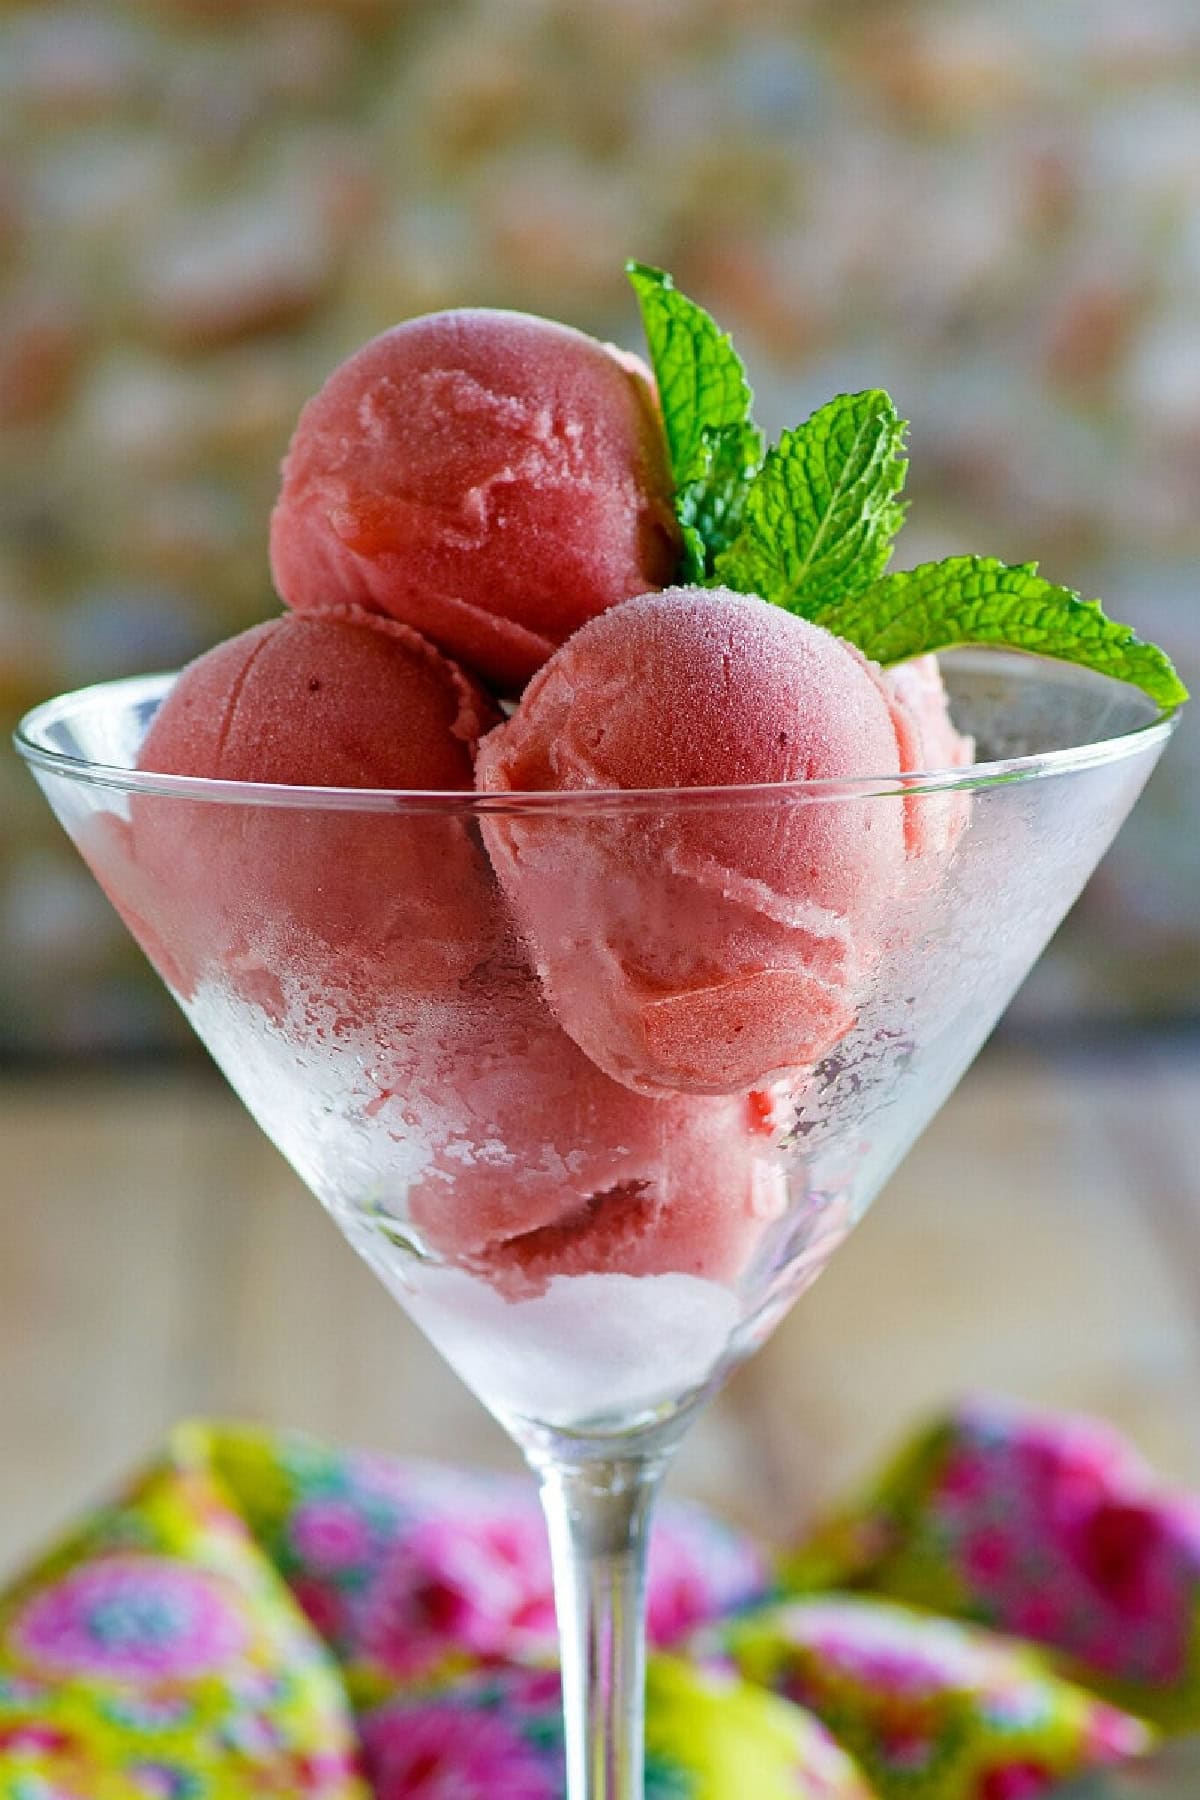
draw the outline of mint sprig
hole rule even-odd
[[[684,540],[683,579],[702,582],[711,576],[716,556],[737,537],[749,484],[762,462],[763,436],[751,419],[753,397],[743,366],[730,341],[705,310],[678,291],[668,273],[644,264],[630,261],[626,270],[637,295],[657,384],[676,493],[676,508]]]
[[[735,542],[713,560],[716,579],[737,590],[754,594],[810,618],[833,602],[861,593],[882,575],[890,559],[893,540],[903,521],[904,507],[897,501],[908,465],[901,454],[906,426],[885,391],[875,389],[838,397],[814,413],[803,425],[784,433],[765,460],[745,499],[741,530]]]
[[[905,509],[899,498],[908,465],[902,453],[906,428],[888,395],[878,388],[839,396],[781,438],[764,458],[762,434],[751,418],[752,395],[741,360],[709,314],[677,290],[669,273],[632,261],[625,266],[639,301],[658,387],[684,549],[679,579],[755,594],[843,637],[883,666],[959,645],[999,645],[1080,664],[1139,687],[1166,709],[1189,697],[1166,653],[1106,616],[1098,603],[1041,578],[1035,564],[1007,565],[989,558],[959,556],[893,574],[885,573]]]
[[[1008,565],[989,557],[957,556],[882,577],[863,592],[825,606],[806,616],[856,645],[870,658],[886,667],[932,651],[970,645],[997,645],[1072,662],[1139,687],[1164,708],[1177,706],[1189,695],[1166,653],[1141,639],[1131,628],[1107,618],[1098,600],[1085,600],[1075,591],[1043,579],[1034,563]]]

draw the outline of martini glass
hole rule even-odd
[[[962,1074],[1121,824],[1167,741],[1173,723],[1137,690],[1068,665],[988,650],[943,659],[956,724],[977,742],[974,767],[878,780],[634,793],[455,795],[231,783],[137,772],[138,747],[172,677],[128,679],[60,697],[29,714],[16,739],[55,812],[244,1103],[402,1305],[520,1446],[540,1482],[552,1547],[560,1631],[570,1800],[631,1800],[642,1793],[643,1579],[650,1510],[662,1475],[692,1416],[816,1277]],[[608,856],[622,932],[654,937],[677,930],[668,850],[685,826],[689,842],[790,841],[815,808],[823,839],[850,847],[898,827],[919,847],[896,886],[875,897],[849,1028],[813,1068],[750,1093],[643,1096],[607,1078],[552,1016],[492,872],[486,846],[497,834],[559,872],[560,959],[601,921],[582,916],[599,891],[581,878],[573,912],[570,875]],[[726,929],[734,965],[740,906],[732,883],[706,891],[706,943]]]

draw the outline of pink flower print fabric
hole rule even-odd
[[[106,1557],[69,1573],[31,1599],[9,1628],[9,1645],[16,1655],[41,1674],[95,1676],[135,1682],[141,1679],[190,1679],[217,1672],[240,1657],[251,1633],[235,1592],[218,1578],[160,1557]]]
[[[281,1461],[289,1468],[294,1486],[290,1504],[281,1493],[278,1508],[258,1522],[261,1538],[313,1626],[345,1663],[370,1671],[383,1682],[427,1680],[480,1663],[554,1655],[556,1639],[552,1578],[544,1518],[532,1484],[525,1479],[469,1473],[417,1463],[403,1465],[372,1457],[338,1456],[298,1439],[281,1440]],[[651,1546],[648,1590],[650,1642],[665,1647],[680,1641],[695,1627],[764,1596],[769,1584],[769,1559],[759,1547],[696,1507],[676,1502],[662,1506]]]
[[[560,1720],[561,1700],[557,1675],[520,1671],[460,1684],[437,1696],[397,1700],[367,1714],[361,1725],[365,1768],[377,1800],[469,1800],[561,1800],[566,1785]]]
[[[561,1800],[565,1783],[551,1573],[542,1517],[532,1482],[340,1452],[296,1435],[196,1424],[178,1428],[157,1465],[0,1598],[0,1800],[476,1800]],[[1135,1713],[1200,1725],[1200,1691],[1190,1649],[1200,1604],[1200,1534],[1195,1503],[1161,1494],[1145,1466],[1104,1427],[974,1404],[917,1438],[870,1492],[780,1561],[694,1507],[663,1504],[651,1548],[646,1800],[1024,1800],[1074,1771],[1138,1754],[1150,1735]]]
[[[816,1716],[851,1753],[880,1794],[967,1796],[981,1800],[1013,1781],[1015,1792],[1041,1793],[1084,1767],[1141,1753],[1150,1741],[1144,1725],[1062,1681],[1053,1680],[1038,1653],[988,1632],[874,1599],[844,1595],[803,1599],[756,1611],[719,1632],[719,1644],[744,1676],[777,1692]]]
[[[917,1440],[865,1498],[833,1519],[790,1565],[790,1577],[803,1586],[818,1569],[821,1582],[848,1583],[979,1622],[1058,1652],[1077,1680],[1098,1686],[1122,1703],[1164,1724],[1200,1724],[1200,1671],[1195,1646],[1200,1597],[1200,1502],[1164,1491],[1144,1462],[1111,1429],[1094,1421],[1053,1417],[992,1402],[972,1402]]]

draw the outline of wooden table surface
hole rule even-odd
[[[777,1538],[865,1471],[916,1420],[965,1390],[981,1388],[1105,1415],[1130,1433],[1170,1479],[1200,1485],[1200,1044],[1133,1044],[1101,1054],[991,1053],[970,1074],[829,1272],[697,1424],[673,1481]],[[297,1180],[215,1080],[168,1073],[158,1077],[9,1079],[0,1090],[0,1573],[15,1566],[71,1515],[150,1452],[168,1423],[186,1414],[237,1415],[296,1425],[344,1442],[512,1467],[516,1454],[348,1249]]]

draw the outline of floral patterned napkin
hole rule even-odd
[[[540,1513],[530,1483],[330,1450],[304,1437],[191,1423],[175,1430],[158,1462],[0,1598],[0,1800],[371,1800],[561,1800],[564,1778],[550,1573]],[[1156,1730],[1200,1727],[1200,1504],[1165,1494],[1130,1450],[1104,1426],[971,1402],[918,1438],[869,1490],[781,1560],[692,1506],[663,1506],[651,1558],[647,1800],[1026,1800],[1079,1771],[1141,1753]]]

